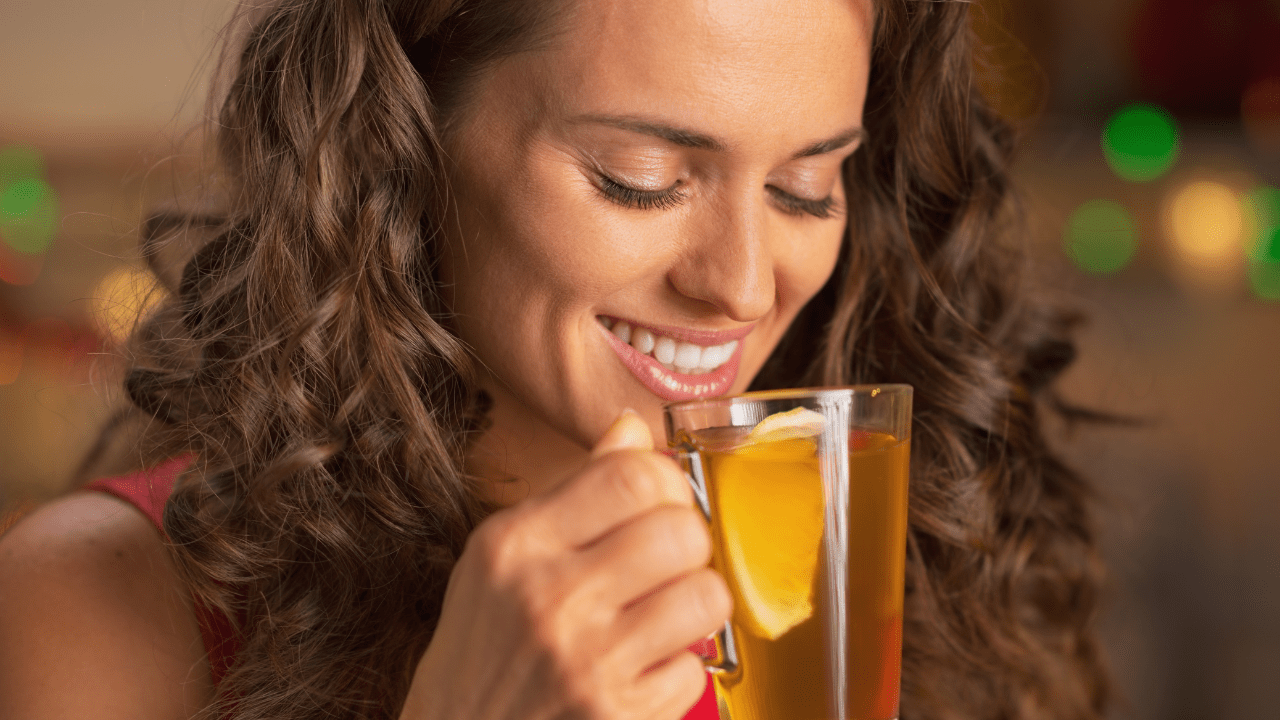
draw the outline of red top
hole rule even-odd
[[[137,507],[163,535],[162,519],[163,509],[178,474],[189,464],[189,457],[180,457],[165,462],[153,468],[128,475],[96,480],[86,485],[84,489],[109,493]],[[222,681],[240,644],[226,616],[197,602],[195,611],[208,657],[213,681],[215,685]],[[701,698],[683,720],[718,720],[719,715],[709,674],[706,687]]]

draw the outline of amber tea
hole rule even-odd
[[[766,415],[760,422],[672,430],[691,460],[692,479],[711,521],[714,567],[724,575],[736,602],[730,628],[717,639],[716,688],[724,720],[790,719],[805,720],[893,720],[898,714],[909,445],[908,428],[875,427],[861,430],[848,414],[800,406]],[[763,412],[741,414],[738,420],[753,420]],[[839,472],[832,463],[841,463],[847,472]]]

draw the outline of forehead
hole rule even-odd
[[[611,114],[652,114],[693,127],[714,130],[728,137],[786,130],[810,140],[857,122],[866,90],[872,18],[870,0],[571,0],[559,38],[543,51],[523,57],[525,88],[537,87],[547,105],[577,112]]]

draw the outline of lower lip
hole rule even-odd
[[[741,354],[745,343],[740,341],[732,356],[713,371],[699,375],[688,375],[667,370],[651,356],[640,353],[604,327],[600,326],[611,347],[634,376],[654,394],[669,402],[717,396],[727,393],[737,378]]]

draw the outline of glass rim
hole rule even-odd
[[[669,413],[703,408],[730,407],[734,405],[765,401],[810,398],[820,399],[825,398],[864,396],[875,397],[881,394],[894,395],[909,394],[913,392],[913,386],[903,383],[874,383],[844,386],[810,387],[752,391],[736,395],[678,401],[664,404],[664,413]]]

